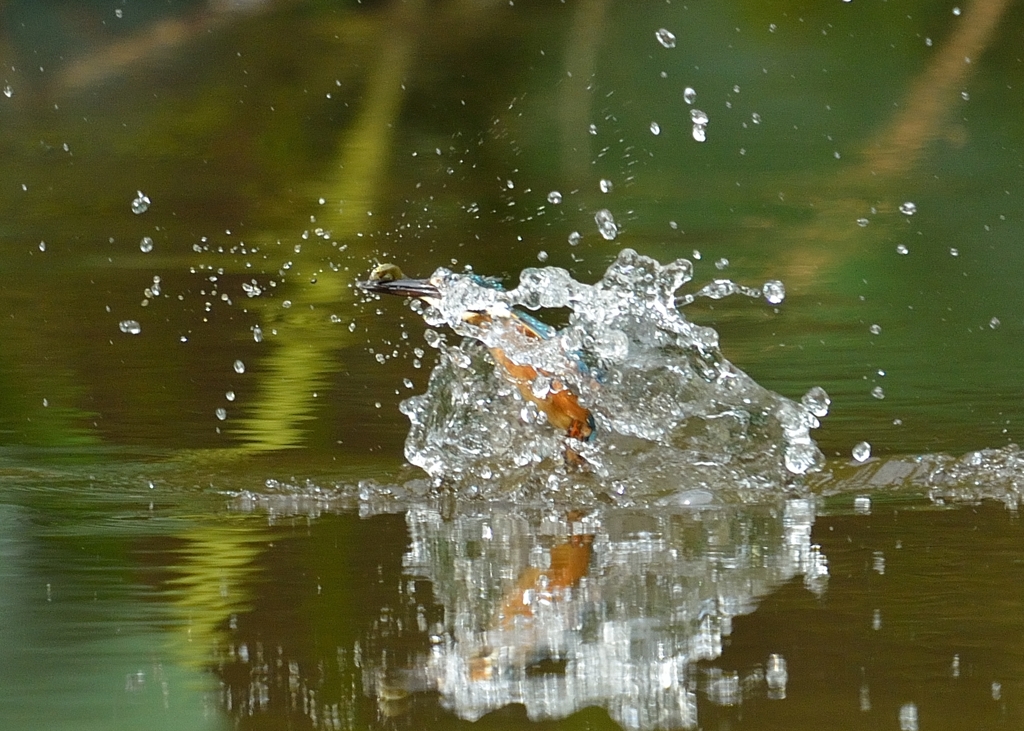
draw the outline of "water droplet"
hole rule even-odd
[[[602,237],[607,240],[613,240],[617,237],[618,229],[613,216],[608,209],[601,209],[595,215],[595,222]]]
[[[926,46],[931,47],[933,44],[933,40],[929,37],[925,37],[925,42]]]
[[[961,95],[961,98],[965,101],[969,101],[970,97],[969,92],[966,91],[962,91],[960,95]]]
[[[709,120],[707,114],[701,110],[694,108],[696,109],[691,109],[690,114],[692,122],[696,125],[707,125]]]
[[[507,188],[511,190],[515,188],[515,182],[510,179],[505,182]]]
[[[715,261],[714,266],[719,270],[723,270],[728,267],[730,262],[727,258],[723,257]]]
[[[141,214],[147,211],[151,203],[150,198],[141,191],[137,191],[137,196],[131,201],[131,210],[136,215]]]
[[[548,252],[542,250],[537,253],[537,257],[538,261],[542,262],[546,262],[548,259]]]
[[[114,12],[115,12],[115,17],[119,19],[123,18],[123,11],[121,8],[117,8]]]
[[[992,317],[989,322],[989,327],[994,330],[1000,327],[1001,321],[996,317]]]
[[[831,402],[830,398],[825,390],[819,386],[815,386],[810,389],[802,396],[801,401],[802,405],[815,416],[819,418],[825,417],[828,413]]]
[[[906,245],[902,244],[897,244],[896,249],[897,253],[901,255],[905,255],[909,254],[909,249]]]
[[[233,368],[236,373],[241,374],[245,372],[246,368],[244,363],[241,359],[236,359],[233,364]]]
[[[572,246],[577,246],[581,242],[582,236],[579,231],[574,231],[569,234],[568,239],[568,243]]]
[[[263,338],[263,333],[261,328],[258,324],[252,327],[253,338],[256,343],[262,342]]]
[[[915,203],[908,201],[906,201],[899,206],[900,212],[907,216],[911,216],[915,214],[917,209]]]
[[[862,227],[866,227],[869,223],[869,219],[865,218],[866,217],[860,217],[862,218],[858,218],[856,222],[858,226]]]
[[[674,48],[676,45],[676,39],[675,35],[665,28],[660,28],[655,34],[658,41],[664,48]]]
[[[852,456],[855,461],[859,463],[863,463],[869,459],[871,455],[871,446],[867,441],[862,441],[853,447],[852,452]]]
[[[753,114],[752,112],[751,119],[753,124],[760,124],[761,122],[761,117],[758,113],[754,112]]]
[[[881,329],[880,325],[876,324],[872,324],[869,328],[870,333],[874,335],[880,334],[882,329]]]
[[[697,94],[695,90],[689,86],[684,89],[683,96],[684,100],[688,105],[692,105],[696,98]]]
[[[140,242],[140,250],[144,253],[148,253],[152,251],[154,242],[152,238],[148,236],[144,236]]]
[[[885,398],[885,394],[883,388],[880,386],[875,386],[871,391],[871,396],[877,399],[881,400]]]
[[[46,251],[46,245],[45,241],[40,241],[38,247],[41,253]]]
[[[706,142],[706,127],[702,125],[698,125],[694,124],[692,130],[692,136],[695,141],[700,142]]]
[[[855,513],[859,515],[870,515],[871,511],[871,498],[868,496],[855,496],[853,505]],[[870,445],[868,445],[869,457],[870,455]],[[867,444],[865,441],[860,444]],[[856,460],[861,462],[865,460]],[[856,459],[856,455],[853,457]]]
[[[227,418],[227,413],[226,409],[222,407],[218,407],[215,412],[217,419],[223,421]]]
[[[602,193],[609,193],[613,190],[614,186],[611,180],[607,179],[601,179],[599,183],[599,187]]]
[[[660,134],[661,130],[660,126],[657,122],[653,121],[650,124],[650,130],[652,134],[656,136]]]
[[[958,257],[959,255],[959,251],[956,247],[951,247],[949,251],[950,255],[953,257]]]
[[[428,346],[434,348],[439,348],[443,341],[441,334],[437,330],[427,329],[424,334],[424,339]]]
[[[591,135],[596,135],[598,131],[596,124],[590,124],[589,127],[589,131]]]
[[[768,697],[774,700],[781,700],[786,698],[786,686],[788,682],[788,675],[786,661],[781,655],[772,653],[769,657],[765,665],[765,680],[767,687],[767,693]]]
[[[137,336],[141,331],[141,326],[139,322],[135,320],[124,320],[119,323],[120,332]]]
[[[776,305],[781,303],[785,298],[786,294],[784,284],[778,280],[768,280],[762,287],[763,296],[768,303]]]
[[[900,731],[919,731],[918,710],[915,703],[910,702],[905,704],[900,708],[899,715],[899,719]],[[959,14],[959,9],[956,7],[954,14]]]
[[[414,388],[414,385],[411,379],[407,378],[403,378],[403,384],[405,388],[410,389]]]
[[[952,15],[957,16],[961,15],[961,10],[958,6],[954,6],[952,10]]]
[[[814,444],[790,444],[785,450],[783,459],[786,469],[793,474],[805,474],[819,466],[820,460],[820,453]]]
[[[549,192],[547,196],[547,200],[550,204],[555,205],[561,204],[563,199],[562,195],[558,190],[554,190]]]
[[[6,98],[11,98],[13,94],[13,88],[9,85],[5,85],[3,89],[3,93]]]
[[[229,402],[233,402],[235,400],[236,396],[234,392],[235,391],[230,390],[225,393],[225,397]]]
[[[775,23],[771,23],[770,25],[769,23],[769,32],[773,33],[777,30],[777,26]]]

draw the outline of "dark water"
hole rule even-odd
[[[1022,718],[1020,458],[1024,307],[1021,288],[1024,9],[1012,2],[932,3],[635,4],[596,0],[560,3],[106,2],[0,3],[0,725],[6,728],[382,728],[523,727],[530,719],[548,728],[1019,728]],[[754,286],[779,278],[788,292],[780,307],[734,298],[687,307],[687,317],[719,330],[724,354],[763,385],[795,400],[816,384],[832,395],[832,410],[815,436],[830,462],[826,473],[758,504],[693,511],[479,502],[420,492],[401,454],[407,423],[397,404],[425,387],[435,353],[422,342],[423,323],[398,302],[364,303],[351,284],[383,260],[424,276],[443,264],[509,277],[542,262],[594,282],[623,246],[660,259],[692,258],[697,286],[720,276]],[[615,214],[618,238],[602,239],[593,217],[603,207]],[[874,462],[849,467],[850,450],[867,440]],[[691,109],[707,113],[706,142],[694,140]],[[515,628],[501,624],[502,608],[522,616]],[[394,485],[390,498],[359,484]],[[141,190],[149,208],[131,210]]]

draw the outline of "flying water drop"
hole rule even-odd
[[[676,47],[676,38],[674,34],[665,28],[660,28],[655,34],[658,41],[663,47],[670,49]]]
[[[151,199],[141,191],[137,191],[137,196],[131,201],[131,209],[134,214],[138,215],[146,212],[151,204]]]
[[[905,215],[910,216],[914,215],[917,209],[915,203],[909,201],[902,203],[899,207],[900,212]]]
[[[852,452],[852,456],[855,461],[859,463],[863,463],[869,459],[871,455],[871,446],[867,441],[862,441],[853,447]]]
[[[778,280],[768,280],[762,287],[763,296],[768,303],[778,305],[785,299],[785,288],[783,283]]]
[[[614,240],[618,234],[618,228],[611,213],[608,209],[600,209],[595,215],[595,222],[602,237],[607,240]]]
[[[683,93],[683,97],[686,104],[691,105],[693,104],[696,98],[697,94],[695,90],[690,87],[686,87]]]
[[[549,192],[547,196],[547,201],[553,205],[557,205],[562,203],[563,198],[561,192],[554,190]]]
[[[135,320],[124,320],[119,323],[119,328],[122,333],[136,335],[141,332],[141,326],[139,322]]]
[[[821,418],[827,416],[831,402],[830,398],[825,390],[819,386],[815,386],[806,392],[801,399],[802,405],[816,417]]]
[[[706,141],[706,127],[709,120],[707,114],[701,110],[695,108],[690,111],[691,120],[693,123],[692,135],[694,140],[700,142]]]

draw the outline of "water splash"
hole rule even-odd
[[[684,258],[664,265],[626,248],[595,285],[578,282],[564,269],[553,267],[524,269],[517,288],[505,291],[473,275],[438,269],[430,280],[442,295],[428,305],[415,303],[429,326],[448,326],[466,339],[453,347],[434,337],[440,354],[426,393],[406,400],[401,407],[412,423],[405,450],[407,459],[435,478],[464,483],[480,494],[507,494],[509,490],[560,492],[586,484],[624,504],[641,497],[674,503],[698,492],[710,499],[749,499],[760,490],[776,491],[797,476],[819,469],[824,458],[809,434],[827,408],[827,394],[815,388],[804,405],[763,388],[722,356],[716,330],[690,322],[678,309],[699,296],[716,298],[736,293],[760,298],[763,292],[720,279],[693,294],[675,294],[693,277],[692,263]],[[529,365],[538,370],[535,394],[557,382],[575,393],[596,421],[596,437],[583,443],[550,426],[496,363],[488,349],[500,347],[511,363]],[[507,312],[512,309],[568,308],[568,325],[559,331],[544,328],[545,338],[526,337],[511,318],[493,318],[485,328],[464,320],[464,312]],[[566,464],[566,442],[587,464],[583,471]]]

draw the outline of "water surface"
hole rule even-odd
[[[607,0],[549,3],[170,2],[151,7],[100,1],[81,3],[6,2],[0,11],[0,576],[1,720],[14,728],[382,728],[522,727],[530,718],[550,728],[764,727],[1013,728],[1021,724],[1019,458],[1024,315],[1020,294],[1022,13],[1019,3],[981,0],[955,8],[922,2],[632,6]],[[755,504],[698,511],[471,500],[432,490],[402,457],[408,423],[398,403],[424,390],[437,353],[424,343],[424,322],[397,302],[365,302],[352,284],[383,260],[425,277],[439,265],[504,276],[514,285],[522,268],[553,264],[593,283],[625,246],[664,262],[684,257],[695,263],[694,288],[721,276],[751,287],[778,278],[788,294],[778,307],[747,299],[699,300],[684,314],[719,331],[724,355],[761,385],[795,401],[815,385],[830,393],[833,408],[814,435],[828,461],[825,471]],[[529,616],[515,632],[494,624],[495,609],[528,593]],[[869,441],[873,462],[849,466],[852,447]],[[618,232],[605,239],[594,218],[606,208]],[[132,212],[141,190],[149,208]]]

